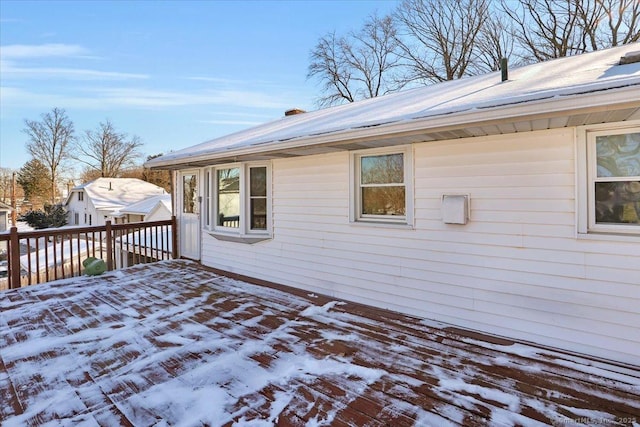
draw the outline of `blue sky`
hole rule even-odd
[[[371,13],[386,14],[398,4],[397,0],[304,1],[34,1],[0,0],[0,166],[18,170],[30,157],[25,148],[24,119],[39,120],[41,115],[56,107],[65,109],[79,133],[87,129],[96,129],[100,121],[110,119],[118,130],[142,137],[144,155],[159,154],[189,146],[254,125],[279,118],[289,108],[315,109],[320,87],[317,81],[306,78],[310,52],[320,37],[333,30],[340,34],[359,28]]]

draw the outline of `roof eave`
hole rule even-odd
[[[617,88],[578,94],[564,95],[511,104],[471,109],[454,113],[420,117],[374,126],[352,128],[320,135],[303,136],[283,141],[274,141],[230,150],[206,153],[180,158],[158,159],[151,162],[148,166],[153,169],[180,169],[186,167],[242,160],[261,155],[265,158],[291,157],[284,154],[293,150],[319,146],[333,147],[333,151],[349,149],[349,144],[360,142],[429,133],[450,132],[461,129],[531,120],[549,119],[617,110],[640,110],[640,85],[631,85]]]

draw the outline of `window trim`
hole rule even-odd
[[[598,180],[597,173],[596,137],[606,135],[613,135],[640,132],[640,121],[630,121],[597,125],[583,126],[578,128],[576,156],[577,161],[576,176],[577,180],[576,189],[577,230],[578,236],[604,234],[615,235],[640,236],[640,226],[636,225],[595,223],[595,184]]]
[[[272,234],[272,173],[271,162],[248,162],[221,164],[206,168],[205,173],[207,180],[205,187],[209,190],[205,196],[207,203],[205,209],[207,213],[206,218],[203,218],[203,227],[214,237],[220,240],[247,243],[254,243],[271,238]],[[217,225],[218,197],[218,170],[239,168],[240,184],[239,226],[236,228]],[[266,230],[250,229],[250,168],[266,167]]]
[[[244,184],[245,195],[240,197],[242,198],[244,203],[244,211],[241,210],[241,218],[243,212],[245,220],[245,234],[250,235],[262,235],[271,233],[270,227],[271,221],[270,209],[271,191],[270,168],[263,163],[244,163],[244,173],[245,177]],[[266,210],[265,229],[251,229],[251,168],[261,168],[266,167],[265,175],[266,173],[266,192],[264,198],[265,198]]]
[[[242,192],[242,185],[244,177],[244,172],[242,164],[238,163],[231,164],[219,165],[212,169],[213,180],[211,184],[211,188],[214,192],[211,197],[212,207],[210,215],[210,226],[214,231],[229,234],[243,234],[243,214],[244,198]],[[218,192],[219,188],[218,177],[218,171],[220,170],[237,169],[239,170],[239,210],[238,227],[229,227],[218,225]]]
[[[407,226],[413,227],[414,215],[414,196],[413,173],[414,168],[413,159],[413,145],[401,145],[397,146],[353,151],[350,154],[350,193],[349,197],[350,201],[350,223],[355,224],[383,225],[400,226],[406,227]],[[401,217],[386,216],[380,215],[362,215],[361,174],[361,164],[360,159],[363,157],[389,155],[391,154],[403,154],[404,168],[405,206],[405,215]]]

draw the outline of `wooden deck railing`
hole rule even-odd
[[[81,275],[84,271],[83,261],[92,256],[105,261],[108,271],[137,264],[177,258],[177,245],[176,220],[173,216],[171,220],[117,224],[112,224],[108,220],[105,226],[71,227],[20,232],[13,226],[9,232],[0,233],[0,245],[6,247],[7,259],[7,269],[5,278],[0,275],[0,289],[11,289],[44,282]]]

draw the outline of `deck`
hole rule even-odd
[[[478,335],[378,309],[282,287],[251,284],[219,275],[191,261],[165,261],[111,272],[99,277],[74,278],[0,293],[0,424],[5,427],[42,425],[54,421],[55,425],[214,426],[230,425],[261,426],[361,426],[608,425],[638,425],[640,421],[640,373],[629,369],[624,373],[559,352]]]

